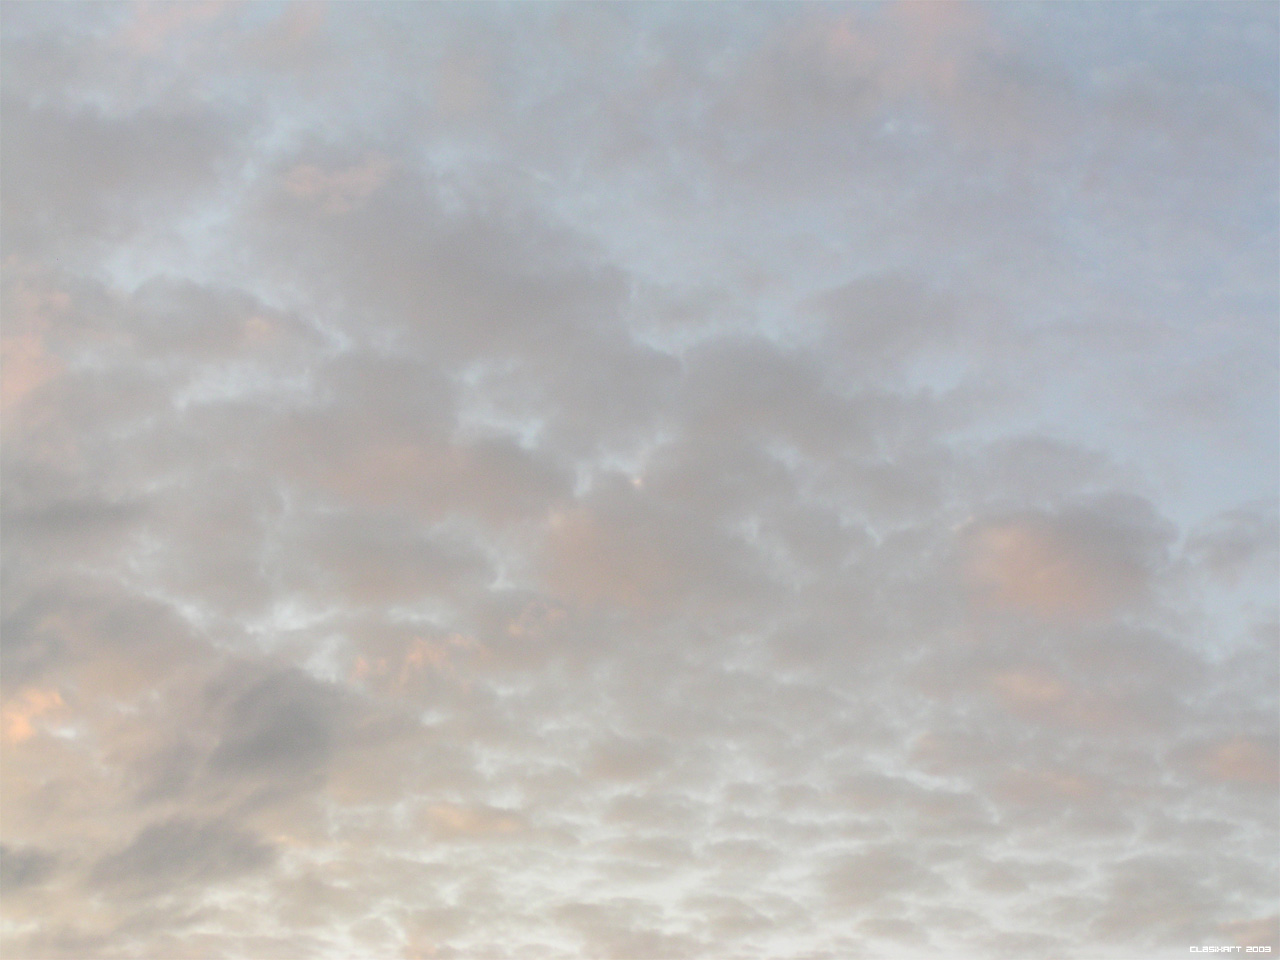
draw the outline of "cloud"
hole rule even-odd
[[[518,817],[501,811],[483,808],[471,809],[448,805],[436,805],[428,809],[428,822],[445,837],[479,837],[488,834],[507,834],[523,829]]]
[[[1,401],[7,413],[18,406],[26,397],[55,376],[58,371],[58,364],[48,353],[41,339],[33,331],[25,334],[4,338],[0,345],[0,360],[6,371],[4,391]]]
[[[1276,749],[1275,432],[1275,25],[1246,8],[795,6],[494,8],[398,5],[118,8],[4,5],[3,300],[0,473],[5,950],[28,957],[209,956],[1141,956],[1274,934]]]
[[[82,235],[104,239],[147,223],[149,218],[216,184],[219,166],[233,148],[235,124],[209,111],[174,115],[152,111],[114,119],[87,108],[69,110],[19,101],[5,104],[6,131],[0,142],[6,168],[10,171],[3,194],[11,253],[43,253],[70,237]]]
[[[0,417],[10,435],[23,430],[23,415],[32,416],[28,403],[39,390],[59,375],[63,365],[51,348],[48,339],[51,327],[70,306],[70,297],[66,292],[58,289],[35,266],[14,257],[10,262],[3,291],[7,331],[0,338],[0,367],[4,375],[0,387]],[[39,423],[40,413],[36,411],[35,422]],[[30,430],[35,424],[27,423],[25,427]]]
[[[8,896],[25,888],[42,884],[56,868],[57,857],[49,852],[34,848],[16,848],[0,845],[0,885]]]
[[[1238,736],[1215,744],[1205,750],[1202,761],[1204,771],[1215,779],[1233,783],[1267,786],[1274,785],[1280,777],[1280,751],[1275,743],[1242,736]]]
[[[935,883],[929,870],[921,865],[911,853],[892,844],[874,845],[859,853],[843,857],[830,867],[823,879],[827,895],[835,902],[844,906],[864,909],[874,905],[883,898],[892,898],[896,894],[926,892]]]
[[[1244,946],[1259,946],[1270,945],[1274,948],[1275,944],[1280,940],[1280,917],[1274,915],[1260,918],[1234,921],[1224,924],[1222,929],[1226,939]]]
[[[0,716],[4,741],[11,744],[21,743],[34,737],[37,729],[32,723],[41,717],[65,706],[62,696],[57,689],[28,687],[6,705]]]
[[[312,164],[298,164],[287,172],[283,181],[284,190],[293,197],[317,204],[325,214],[337,215],[350,212],[365,202],[367,198],[385,183],[390,172],[390,164],[385,157],[371,156],[359,164],[327,172]]]
[[[272,849],[250,834],[219,822],[196,822],[181,817],[148,825],[124,848],[101,859],[94,865],[90,878],[92,885],[103,889],[121,892],[219,883],[269,866],[273,859]]]
[[[161,49],[168,41],[198,26],[215,20],[226,13],[230,5],[219,0],[200,2],[175,6],[140,3],[134,5],[131,17],[120,34],[120,42],[140,54],[152,54]]]
[[[1024,672],[1012,671],[999,674],[993,680],[993,685],[1000,694],[1013,701],[1040,704],[1048,704],[1060,702],[1068,694],[1063,685],[1051,677],[1033,672]]]
[[[1029,514],[986,522],[969,535],[968,577],[976,599],[988,608],[1023,611],[1044,617],[1086,617],[1107,614],[1119,607],[1144,598],[1154,566],[1160,562],[1165,534],[1147,506],[1139,501],[1120,500],[1067,510],[1057,515]]]
[[[286,672],[258,679],[246,689],[231,694],[218,683],[208,692],[215,703],[225,703],[226,719],[221,739],[210,756],[210,769],[221,774],[248,776],[263,775],[275,778],[303,775],[324,766],[332,752],[332,729],[337,720],[336,707],[324,688],[298,672]]]
[[[1186,552],[1216,576],[1236,580],[1249,568],[1260,561],[1269,561],[1269,566],[1274,567],[1276,562],[1274,558],[1280,541],[1280,523],[1277,519],[1274,505],[1259,503],[1233,510],[1213,518],[1194,531],[1188,541]]]

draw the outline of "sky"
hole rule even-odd
[[[1164,958],[1202,946],[1280,946],[1280,615],[1280,9],[1274,3],[832,4],[5,3],[0,7],[2,634],[0,649],[0,953],[13,959],[407,958]]]

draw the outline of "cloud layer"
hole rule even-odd
[[[3,944],[14,957],[505,957],[1164,957],[1206,944],[1280,945],[1276,905],[1278,531],[1277,16],[1265,5],[486,6],[206,4],[3,7],[2,664]]]

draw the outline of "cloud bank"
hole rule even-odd
[[[2,601],[0,930],[7,955],[27,957],[1165,957],[1205,944],[1280,945],[1276,856],[1280,414],[1277,343],[1277,14],[1267,5],[331,5],[5,4],[3,19]]]

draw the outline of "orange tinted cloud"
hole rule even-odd
[[[1036,705],[1052,705],[1060,703],[1067,698],[1067,689],[1063,683],[1041,672],[1033,670],[1006,671],[993,678],[992,685],[1001,697],[1015,704]]]
[[[357,655],[349,675],[353,681],[380,686],[391,692],[403,693],[419,678],[426,675],[457,677],[461,665],[458,660],[467,651],[473,657],[485,658],[488,654],[487,649],[473,637],[455,632],[435,641],[419,636],[414,636],[403,652],[387,656]]]
[[[1212,778],[1229,782],[1269,786],[1280,782],[1280,759],[1273,748],[1269,748],[1256,739],[1240,736],[1215,744],[1205,754],[1203,767]]]
[[[993,524],[977,531],[970,541],[967,572],[973,595],[983,607],[1029,612],[1044,617],[1072,617],[1105,614],[1141,588],[1142,572],[1137,566],[1089,544],[1087,540],[1040,518],[1028,518]]]
[[[35,735],[34,720],[63,706],[64,702],[58,690],[51,688],[36,688],[32,687],[25,690],[0,712],[0,735],[6,743],[20,743],[30,739]]]
[[[59,361],[48,350],[46,336],[52,320],[70,309],[70,298],[65,292],[54,289],[37,278],[25,277],[16,281],[6,300],[5,336],[0,337],[0,407],[7,421],[30,395],[58,374],[61,368]],[[11,259],[7,266],[17,271],[23,271],[23,264]]]
[[[26,397],[52,378],[59,371],[58,363],[46,350],[42,339],[36,333],[29,332],[18,335],[0,338],[0,407],[8,414],[18,406]]]
[[[472,837],[513,833],[521,829],[522,824],[517,818],[503,811],[485,807],[466,807],[448,804],[430,806],[427,812],[428,821],[436,830],[447,835]]]
[[[393,165],[384,157],[370,154],[362,163],[329,171],[308,163],[296,165],[286,173],[283,183],[285,191],[295,198],[316,203],[325,214],[335,215],[352,212],[358,208],[387,181]]]
[[[421,637],[416,638],[406,654],[397,679],[397,687],[404,688],[416,674],[429,670],[437,674],[452,675],[456,673],[455,655],[462,650],[477,650],[483,654],[483,649],[474,638],[458,633],[451,633],[443,641],[433,642]]]

